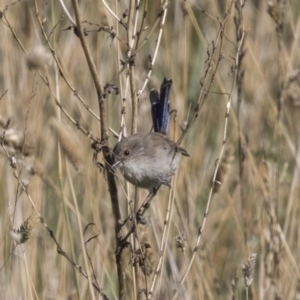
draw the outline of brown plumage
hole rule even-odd
[[[127,180],[134,185],[152,191],[162,185],[169,185],[171,178],[174,174],[178,166],[180,159],[180,155],[189,156],[186,150],[178,146],[165,135],[158,133],[138,133],[125,138],[124,138],[114,146],[113,152],[115,156],[115,162],[114,166],[118,166],[126,180]]]

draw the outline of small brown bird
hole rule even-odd
[[[118,166],[126,180],[138,187],[146,189],[153,193],[162,185],[170,185],[171,178],[174,174],[179,164],[180,159],[180,155],[189,156],[186,150],[180,147],[174,142],[170,140],[167,136],[160,133],[137,133],[127,137],[126,137],[116,144],[113,150],[115,160],[114,167]]]

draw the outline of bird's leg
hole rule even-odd
[[[145,225],[147,223],[144,217],[143,216],[146,210],[150,207],[150,203],[151,201],[155,196],[157,192],[161,185],[160,186],[153,188],[153,192],[152,190],[145,199],[143,203],[137,212],[136,216],[137,220],[137,224],[138,223]]]

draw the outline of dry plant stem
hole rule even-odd
[[[104,0],[102,0],[102,2],[106,8],[115,19],[116,21],[125,27],[123,23],[120,19],[113,11],[109,6]]]
[[[35,80],[35,76],[34,75],[33,83],[30,100],[27,111],[25,122],[24,136],[22,150],[22,155],[21,166],[17,176],[20,177],[22,172],[24,159],[24,153],[26,138],[28,119],[29,115],[32,102],[32,101],[35,96],[34,84]],[[29,288],[31,299],[33,299],[31,288],[33,289],[36,299],[38,299],[38,297],[35,289],[31,279],[29,273],[25,251],[22,246],[20,246],[23,254],[25,267],[26,271],[26,275],[28,279],[29,283]],[[15,215],[18,197],[18,191],[20,187],[20,185],[19,180],[17,184],[17,189],[15,205],[14,210],[13,220],[15,219]],[[3,140],[4,142],[4,137]]]
[[[58,175],[60,191],[61,198],[63,206],[64,216],[67,227],[67,232],[70,244],[72,258],[74,262],[75,261],[76,255],[75,256],[74,241],[72,235],[71,225],[69,217],[69,213],[66,206],[66,202],[64,190],[62,167],[62,155],[61,146],[59,142],[57,146],[58,158]],[[58,75],[58,68],[59,67],[55,66],[55,87],[56,95],[55,95],[58,102],[60,103],[60,93]],[[79,286],[78,284],[78,280],[75,268],[72,268],[75,283],[77,294],[78,297],[80,294]],[[56,112],[58,120],[61,121],[61,110],[58,106]]]
[[[64,1],[63,0],[59,0],[64,12],[65,12],[65,13],[70,21],[74,26],[76,25],[74,20],[73,19],[66,6],[65,5]]]
[[[155,270],[155,274],[153,278],[150,290],[147,297],[148,300],[151,299],[152,295],[153,295],[156,284],[158,277],[159,272],[160,274],[160,285],[161,287],[162,277],[161,266],[163,265],[165,256],[168,238],[169,234],[170,226],[170,221],[173,211],[174,204],[175,198],[175,193],[174,189],[170,190],[168,204],[164,225],[163,233],[161,238],[160,249],[159,253],[160,253],[159,261]],[[172,180],[171,186],[177,186],[177,173],[176,172],[176,176]],[[174,125],[174,136],[176,132],[176,113],[175,113],[173,125]]]
[[[139,209],[137,212],[137,215],[142,216],[143,216],[145,212],[149,207],[151,200],[155,197],[156,193],[157,192],[150,192]]]
[[[139,44],[141,35],[143,31],[146,18],[147,14],[147,12],[148,0],[145,0],[144,3],[144,10],[142,20],[140,25],[140,29],[137,35],[137,39],[135,47],[135,50],[138,49]],[[139,2],[140,4],[140,1]]]
[[[222,23],[219,20],[220,28],[217,35],[216,41],[212,43],[212,50],[209,54],[208,65],[205,72],[204,76],[201,78],[200,83],[201,87],[196,107],[194,109],[194,113],[187,125],[185,129],[182,133],[177,142],[179,146],[180,145],[184,137],[197,118],[198,118],[199,112],[207,97],[211,87],[215,79],[218,69],[222,56],[223,37],[224,33],[225,26],[233,4],[234,0],[232,0],[223,20]],[[189,15],[192,19],[196,19],[195,18],[193,13],[188,3],[187,7]],[[207,88],[204,88],[205,84],[209,79],[210,71],[213,67],[214,69],[210,78],[211,78],[208,84]],[[220,41],[218,54],[217,58],[215,56],[217,50],[217,46]],[[214,58],[218,60],[214,63]],[[196,20],[194,20],[196,26]]]
[[[139,13],[139,0],[136,6],[136,13],[134,18],[135,0],[131,0],[130,3],[128,18],[127,27],[127,42],[128,46],[127,55],[127,60],[123,67],[122,67],[118,73],[120,75],[126,68],[128,72],[129,76],[126,77],[126,81],[124,94],[123,101],[123,106],[121,112],[122,116],[120,129],[123,134],[126,133],[126,125],[124,121],[125,106],[125,102],[127,97],[128,87],[130,85],[132,104],[132,124],[131,134],[135,133],[137,129],[137,99],[135,83],[134,78],[134,55],[132,55],[132,51],[137,33],[137,25]],[[134,26],[132,26],[133,22],[133,18],[134,20]],[[121,135],[120,133],[119,139],[120,141]]]
[[[122,68],[116,73],[110,81],[111,82],[113,82],[116,78],[120,76],[130,62],[132,57],[136,55],[139,52],[149,39],[158,25],[161,18],[159,15],[156,21],[152,27],[152,28],[149,32],[147,36],[143,39],[143,41],[139,47],[131,53],[131,57],[124,62],[123,64],[124,64]],[[139,95],[141,94],[139,90],[137,94]]]
[[[133,47],[135,42],[139,12],[139,0],[135,1],[136,0],[131,0],[129,6],[129,10],[127,26],[127,40],[129,47],[127,56],[129,60],[130,59]],[[138,106],[137,104],[138,100],[136,95],[135,78],[135,72],[134,63],[129,64],[129,81],[131,98],[132,106],[132,111],[131,116],[132,114],[131,127],[131,134],[137,133],[137,126]],[[135,186],[134,191],[134,211],[136,211],[138,200],[138,190]],[[138,266],[136,265],[135,269],[136,273],[136,277],[135,280],[137,284],[138,282],[137,278],[138,272]],[[134,251],[136,251],[136,240],[134,240]],[[139,288],[137,286],[135,293],[136,296]],[[128,77],[127,79],[126,86],[126,91],[128,84]],[[132,25],[134,21],[134,26]]]
[[[129,47],[127,55],[127,58],[130,59],[135,40],[139,11],[139,0],[137,0],[136,4],[135,0],[130,0],[127,27],[127,40]],[[126,83],[125,92],[127,91],[128,79],[129,79],[132,107],[131,134],[137,133],[137,122],[138,110],[137,101],[138,101],[135,90],[136,90],[135,83],[135,72],[134,63],[129,63],[129,78],[127,78]],[[133,292],[136,299],[138,298],[138,294],[140,289],[139,284],[139,266],[136,264],[132,269],[134,281],[133,282],[134,291]],[[136,211],[138,203],[138,189],[136,186],[134,189],[134,211]],[[133,250],[136,254],[137,246],[137,240],[131,235],[131,242],[133,242]],[[132,25],[134,20],[134,26]],[[126,93],[125,96],[126,99]]]
[[[279,223],[278,225],[277,223],[276,228],[277,232],[281,240],[283,246],[286,252],[288,258],[297,276],[299,282],[300,280],[300,271],[297,263],[286,241],[285,236]]]
[[[244,56],[244,44],[242,44],[239,54],[239,64],[237,67],[237,77],[236,81],[237,91],[237,116],[236,116],[238,124],[238,139],[239,161],[239,169],[240,191],[240,201],[242,206],[242,210],[245,211],[247,210],[245,198],[245,194],[243,180],[244,178],[243,169],[245,157],[245,152],[244,148],[246,142],[243,133],[241,132],[240,119],[240,109],[242,101],[243,89],[244,74],[244,70],[241,66],[242,60]],[[242,35],[243,27],[243,16],[241,4],[239,0],[235,1],[235,10],[236,14],[234,18],[236,29],[236,40],[238,44]],[[247,240],[247,222],[243,217],[244,227],[244,237],[245,243]]]
[[[71,256],[74,262],[76,257],[75,253],[73,236],[72,235],[71,224],[69,216],[69,212],[66,205],[66,199],[64,191],[63,175],[62,168],[62,153],[60,144],[59,142],[57,146],[58,160],[58,170],[59,188],[59,192],[62,203],[64,215],[65,220],[67,229],[67,233],[69,240],[71,251]],[[77,295],[80,295],[79,287],[78,283],[78,279],[75,272],[76,271],[73,267],[73,272]],[[57,115],[59,120],[61,120],[61,111],[58,107],[57,111]],[[57,94],[58,100],[60,96],[58,92]]]
[[[90,240],[86,241],[84,244],[85,250],[87,257],[88,260],[91,268],[92,274],[93,272],[93,277],[98,287],[100,287],[100,285],[96,274],[95,269],[93,265],[92,259],[87,250],[86,247],[87,244]],[[96,236],[94,237],[92,238],[94,238],[98,237]]]
[[[120,129],[119,140],[120,140],[122,136],[122,132],[126,131],[125,117],[126,111],[126,99],[125,95],[124,97],[122,96],[126,94],[127,86],[127,80],[126,82],[125,93],[124,92],[122,85],[122,79],[119,75],[117,79],[119,82],[120,97],[121,103],[121,112]],[[135,268],[132,268],[133,292],[134,297],[136,298],[137,292],[137,267],[138,269],[137,265]],[[120,56],[121,50],[119,44],[120,43],[116,43],[117,55],[117,61],[121,61],[121,54]],[[135,239],[133,234],[130,234],[130,244],[134,245],[134,249],[135,251],[135,243],[136,239]],[[126,189],[125,194],[128,195],[130,194],[129,185],[127,182],[125,188]],[[118,20],[116,20],[116,25],[115,25],[117,36],[119,36],[119,31]],[[119,1],[115,0],[115,10],[118,15],[118,9]],[[129,35],[127,35],[127,42],[130,41],[128,40],[129,36]],[[130,210],[130,205],[128,205],[128,209]]]
[[[162,275],[161,268],[163,264],[165,256],[167,243],[168,239],[167,238],[169,234],[170,224],[170,219],[173,211],[175,194],[174,190],[170,190],[170,191],[167,210],[165,219],[164,224],[163,234],[162,234],[159,252],[160,254],[159,259],[154,275],[150,289],[147,295],[147,300],[151,299],[152,296],[157,282],[158,276],[160,273],[160,283],[162,280]],[[176,186],[177,176],[176,176],[175,180],[172,180],[175,182],[174,186]]]
[[[139,52],[149,39],[158,25],[159,25],[159,21],[161,20],[161,16],[160,14],[157,18],[157,19],[153,25],[151,29],[140,45],[136,44],[136,48],[133,52],[132,55],[134,55]],[[140,40],[136,41],[139,42],[139,41]]]
[[[8,89],[6,89],[4,93],[0,96],[0,100],[2,100],[2,99],[6,94],[8,91]]]
[[[130,2],[128,18],[127,27],[127,43],[129,47],[127,54],[128,62],[132,59],[131,55],[137,33],[137,25],[139,13],[139,0],[135,4],[135,0],[131,0]],[[130,84],[130,88],[132,103],[132,112],[131,135],[137,131],[137,123],[138,107],[137,103],[138,101],[136,93],[134,70],[134,63],[129,63],[129,75],[126,79],[124,98],[125,101],[127,94],[128,88],[128,83]],[[132,269],[133,273],[133,288],[134,298],[138,297],[139,290],[138,265],[134,265],[136,266]],[[123,101],[122,115],[121,120],[121,131],[126,130],[124,119],[125,106],[125,102]],[[134,253],[137,249],[137,241],[132,234],[130,235],[131,243],[133,246]],[[134,197],[135,199],[134,204],[135,206],[134,211],[136,211],[138,200],[138,190],[136,187],[134,190]],[[134,224],[132,228],[132,232],[134,232],[136,228],[136,224]]]
[[[191,22],[193,25],[200,40],[205,47],[207,47],[207,44],[203,35],[198,24],[195,16],[193,12],[190,4],[189,1],[186,1],[186,6],[185,6],[187,10],[189,18],[191,19]],[[209,15],[203,11],[201,12],[206,14],[213,19],[215,20],[217,19]],[[217,22],[220,22],[218,19]]]
[[[128,52],[128,59],[130,59],[136,36],[137,24],[139,13],[139,0],[137,0],[137,3],[135,4],[135,0],[131,0],[130,2],[128,20],[127,39],[129,47]],[[134,64],[130,62],[129,67],[129,78],[131,95],[132,103],[132,120],[131,127],[132,125],[131,134],[133,134],[137,132],[137,122],[138,108],[137,103],[138,99],[137,99],[134,74],[135,74]],[[134,12],[135,12],[135,16],[134,27],[132,25],[134,17]],[[135,11],[135,7],[136,5],[136,11]]]
[[[34,285],[33,285],[31,280],[30,278],[27,262],[26,255],[25,251],[22,246],[20,246],[21,248],[22,254],[23,254],[25,269],[28,282],[28,287],[30,294],[30,299],[34,299],[33,296],[31,288],[32,288],[35,294],[36,299],[38,299],[38,297],[35,288],[34,290]]]
[[[239,63],[239,56],[242,44],[244,39],[245,33],[243,32],[240,42],[238,46],[236,55],[235,60],[235,69],[234,78],[226,107],[226,111],[224,129],[223,140],[221,150],[219,156],[217,160],[216,165],[214,172],[212,183],[209,194],[202,224],[198,230],[198,237],[193,252],[190,262],[181,280],[180,284],[183,284],[186,279],[194,260],[201,240],[202,234],[205,228],[206,223],[212,197],[214,188],[215,180],[223,154],[225,147],[227,136],[227,132],[228,120],[231,107],[232,98],[233,90],[235,86],[237,76],[237,72]],[[179,293],[180,286],[178,290],[172,299],[176,299]]]
[[[125,99],[123,96],[124,92],[123,89],[121,76],[118,76],[117,79],[119,83],[119,87],[120,93],[119,92],[121,104],[121,114],[120,127],[120,131],[119,133],[121,133],[125,127],[125,118],[126,110],[125,103]],[[116,43],[117,55],[117,61],[121,61],[121,50],[119,44],[120,43]],[[116,32],[117,36],[119,36],[119,28],[118,24],[117,24],[115,24]],[[119,1],[115,0],[115,9],[118,14],[118,2]],[[120,141],[122,136],[119,134],[119,138],[118,141]],[[117,21],[116,19],[116,23],[117,23]]]
[[[154,53],[152,58],[147,76],[142,87],[138,92],[138,93],[136,94],[141,95],[145,89],[150,77],[152,73],[153,67],[155,63],[158,52],[159,47],[161,40],[162,35],[167,13],[168,11],[169,0],[165,0],[162,6],[162,11],[163,9],[161,22],[160,24],[160,28],[158,36]],[[142,46],[138,47],[141,48],[141,47]]]
[[[18,176],[20,176],[22,172],[24,159],[24,152],[26,139],[27,127],[30,110],[32,102],[32,101],[35,96],[34,84],[36,76],[34,76],[32,89],[31,92],[30,102],[29,102],[25,120],[25,125],[23,142],[22,151],[22,156],[21,165]],[[20,188],[19,184],[18,182],[17,187],[16,198],[14,208],[13,217],[13,221],[12,225],[14,224],[16,208],[17,207],[18,195],[19,188]],[[4,138],[3,139],[4,141]]]
[[[296,164],[294,167],[294,169],[293,176],[289,193],[287,206],[285,220],[283,228],[284,234],[285,235],[287,234],[288,226],[290,222],[291,218],[290,216],[291,216],[292,209],[295,198],[295,193],[298,185],[299,179],[299,171],[300,171],[298,167],[300,163],[300,137],[298,137],[297,148]]]
[[[278,66],[279,68],[277,76],[278,78],[278,86],[283,87],[284,85],[285,81],[284,77],[287,73],[287,69],[286,69],[288,65],[287,60],[285,56],[283,35],[284,23],[286,0],[277,0],[278,9],[280,6],[279,15],[279,23],[276,24],[276,28],[278,48]],[[280,133],[279,120],[283,120],[283,112],[282,105],[283,103],[282,98],[282,94],[283,88],[278,89],[277,107],[278,109],[277,119],[277,123],[275,129],[275,135],[274,140],[278,147],[276,147],[276,154],[277,158],[276,162],[277,166],[276,175],[276,191],[277,195],[275,198],[276,203],[275,204],[278,208],[279,182],[279,158],[281,154],[282,149],[281,148]],[[295,159],[297,162],[297,155]]]
[[[129,67],[130,73],[129,78],[130,82],[130,86],[132,101],[132,127],[131,134],[133,134],[137,132],[137,128],[138,110],[138,99],[136,93],[136,89],[134,77],[135,71],[133,66],[131,66]]]
[[[60,191],[60,196],[62,203],[64,216],[66,224],[67,230],[67,235],[69,240],[71,251],[71,257],[74,262],[76,257],[75,253],[74,244],[74,240],[72,235],[71,224],[69,214],[69,212],[67,208],[64,190],[63,186],[64,186],[62,178],[62,174],[60,170],[58,174],[59,179]],[[75,269],[72,270],[74,270],[73,274],[77,293],[77,295],[80,295],[78,280],[75,273]],[[58,153],[59,157],[58,162],[59,160],[58,166],[58,170],[61,166],[61,150],[59,144],[58,146]]]
[[[77,199],[73,184],[71,177],[70,172],[68,165],[67,166],[67,173],[68,179],[70,186],[72,197],[74,201],[74,205],[76,210],[76,214],[77,220],[78,225],[80,234],[79,233],[81,245],[84,261],[87,274],[88,278],[89,288],[91,296],[92,299],[95,300],[96,299],[92,285],[91,273],[89,269],[89,265],[87,257],[86,249],[84,244],[83,235],[83,230],[80,218],[80,215],[78,207]]]
[[[119,202],[114,174],[111,170],[112,158],[109,150],[104,148],[103,153],[105,161],[105,166],[107,173],[107,178],[113,213],[115,221],[115,227],[116,249],[117,247],[116,256],[117,272],[118,276],[119,290],[119,299],[121,300],[125,299],[125,288],[124,273],[125,275],[124,267],[122,261],[122,247],[121,243],[122,239],[121,233],[122,225],[120,221],[121,219],[121,215],[119,206]],[[88,48],[84,38],[83,32],[81,27],[81,23],[78,4],[77,0],[72,0],[75,16],[77,28],[77,32],[88,64],[95,86],[98,98],[100,121],[101,141],[105,147],[107,144],[108,139],[107,118],[107,114],[105,100],[103,97],[103,89],[99,81],[97,74],[96,67],[92,59]]]

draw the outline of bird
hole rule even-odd
[[[161,185],[165,185],[170,186],[170,182],[172,177],[175,173],[180,161],[180,155],[189,156],[188,152],[177,145],[174,141],[170,140],[167,134],[169,119],[169,110],[170,104],[169,97],[172,85],[172,79],[168,79],[164,78],[160,88],[160,94],[154,89],[151,90],[149,95],[151,106],[151,113],[154,132],[146,133],[140,132],[124,138],[113,147],[114,161],[113,167],[119,167],[126,180],[138,187],[146,189],[155,194]]]
[[[171,178],[175,173],[180,161],[180,155],[189,156],[186,150],[178,146],[175,142],[171,140],[164,134],[155,132],[151,133],[146,133],[140,132],[124,138],[116,144],[113,150],[115,161],[113,167],[119,167],[125,179],[137,187],[142,188],[155,193],[162,184],[170,187]]]

